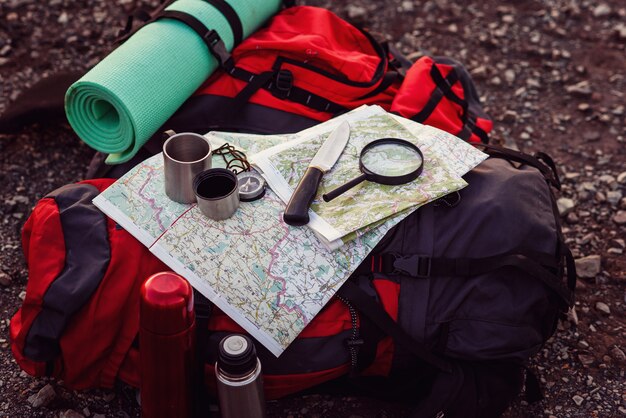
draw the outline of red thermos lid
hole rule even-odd
[[[193,298],[193,289],[183,277],[173,272],[161,272],[153,275],[146,280],[141,289],[140,322],[141,328],[153,333],[163,335],[172,335],[182,332],[190,327],[194,323]]]

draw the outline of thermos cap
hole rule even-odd
[[[194,322],[195,318],[193,308],[194,303],[193,296],[193,289],[183,277],[173,272],[161,272],[153,275],[146,280],[141,289],[140,322],[141,328],[153,333],[163,335],[171,335],[186,331]]]
[[[219,345],[219,354],[217,364],[219,369],[224,373],[231,376],[241,376],[246,375],[254,371],[257,366],[257,358],[255,348],[250,338],[244,335],[237,334],[233,334],[222,339]]]

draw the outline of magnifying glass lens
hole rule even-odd
[[[403,176],[415,172],[422,164],[422,157],[416,149],[399,143],[382,143],[365,150],[361,157],[361,161],[364,167],[372,173],[382,176],[389,177],[394,177]]]

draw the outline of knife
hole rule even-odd
[[[308,210],[316,194],[323,175],[331,169],[338,159],[346,145],[349,139],[350,133],[350,125],[345,120],[332,132],[311,161],[305,173],[299,182],[289,201],[283,216],[285,223],[295,226],[299,226],[306,225],[309,221],[309,217]]]

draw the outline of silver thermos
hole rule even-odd
[[[261,363],[257,357],[255,348],[251,339],[244,335],[234,334],[223,338],[219,345],[219,354],[216,367],[217,386],[221,418],[265,418],[265,404],[261,371]]]

